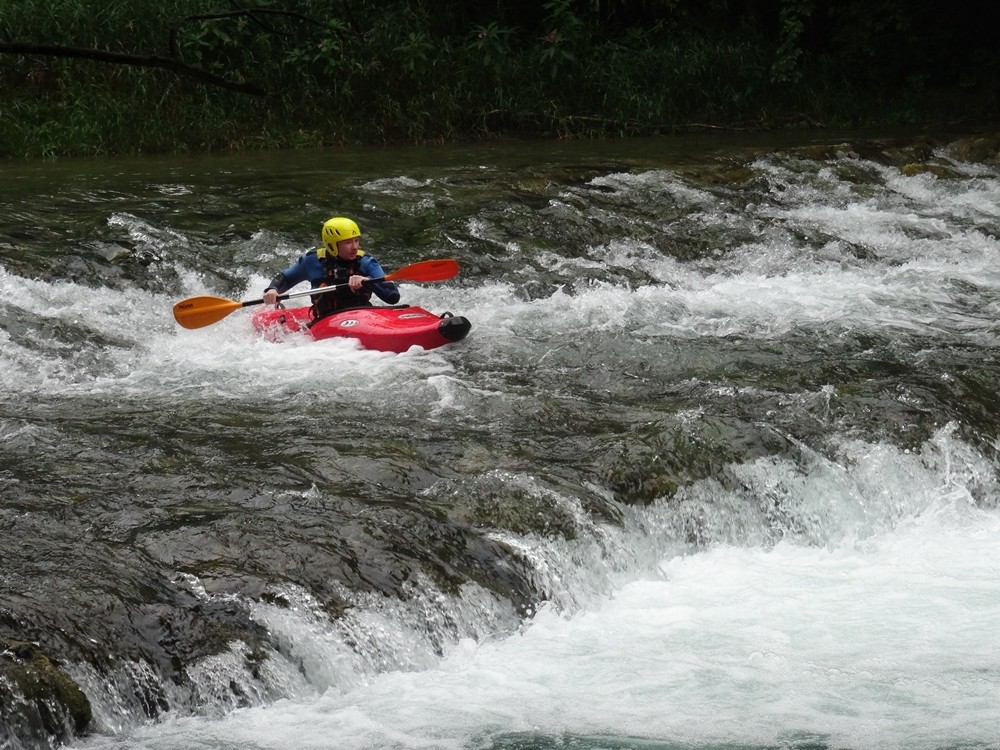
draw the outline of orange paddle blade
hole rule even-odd
[[[183,328],[195,329],[209,325],[222,319],[237,309],[244,307],[243,303],[210,296],[197,296],[177,302],[173,308],[173,313],[176,320]]]
[[[387,281],[436,281],[448,279],[454,277],[459,271],[458,263],[452,259],[438,259],[418,262],[401,268],[394,272],[388,274],[383,278]]]

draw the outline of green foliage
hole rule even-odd
[[[545,18],[543,28],[550,29],[542,38],[537,60],[541,70],[547,70],[550,78],[555,80],[566,70],[575,68],[578,64],[576,50],[581,48],[586,40],[586,26],[573,10],[571,0],[552,0],[542,5],[547,14]]]
[[[513,56],[510,44],[515,32],[515,28],[503,27],[494,21],[487,25],[474,27],[468,48],[471,54],[471,62],[494,77],[499,75],[510,68]]]
[[[393,52],[397,53],[402,59],[402,65],[410,74],[418,74],[429,66],[436,45],[424,31],[410,31],[404,42],[393,48]]]
[[[798,66],[803,52],[802,42],[806,21],[813,12],[813,0],[785,0],[779,10],[779,40],[774,62],[771,67],[771,77],[774,82],[795,83],[801,81],[801,71]]]
[[[173,58],[233,82],[251,82],[268,92],[263,98],[234,93],[172,71],[67,58],[0,54],[0,156],[304,147],[352,142],[417,141],[518,134],[569,137],[659,133],[703,127],[771,127],[820,121],[830,124],[913,121],[934,107],[949,112],[960,93],[969,115],[995,113],[999,104],[992,85],[1000,59],[987,24],[944,10],[932,0],[847,0],[838,4],[803,0],[616,0],[511,0],[502,4],[457,0],[354,0],[350,3],[307,0],[280,6],[266,0],[237,5],[221,0],[117,0],[97,5],[83,0],[22,0],[0,4],[0,42],[36,42]]]

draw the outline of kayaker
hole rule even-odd
[[[312,288],[341,285],[336,291],[312,296],[313,318],[317,320],[339,310],[372,306],[371,299],[372,293],[389,305],[398,303],[400,296],[398,289],[394,283],[371,281],[385,277],[385,273],[377,260],[360,249],[361,230],[353,220],[335,216],[324,223],[321,234],[322,245],[305,253],[292,265],[275,276],[263,293],[263,302],[268,305],[276,305],[277,297],[303,281],[308,281]]]

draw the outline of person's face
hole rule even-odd
[[[358,250],[360,249],[360,237],[354,237],[337,242],[338,257],[346,261],[352,261],[356,258]]]

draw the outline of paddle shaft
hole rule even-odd
[[[202,327],[216,322],[238,309],[264,303],[263,299],[248,300],[241,302],[208,296],[198,296],[183,300],[175,304],[173,309],[174,317],[181,326],[191,329]],[[453,277],[458,273],[458,264],[452,259],[441,259],[416,262],[381,277],[365,280],[364,285],[381,282],[404,281],[438,281]],[[279,295],[275,301],[280,301],[296,297],[326,293],[349,285],[349,283],[342,283],[331,286],[313,288],[304,291]]]
[[[329,286],[319,287],[307,290],[279,295],[276,299],[278,302],[294,298],[327,293],[350,285],[346,282]],[[241,302],[241,306],[246,307],[263,303],[264,299],[256,299]],[[380,277],[366,280],[362,285],[366,285],[386,281],[388,277]]]

